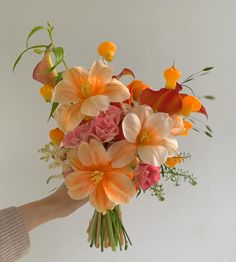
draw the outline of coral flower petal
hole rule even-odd
[[[123,120],[122,125],[123,133],[127,141],[131,143],[135,143],[136,140],[140,132],[142,127],[140,119],[137,115],[133,113],[128,113]]]
[[[112,173],[109,178],[103,181],[103,185],[105,192],[110,200],[115,203],[118,204],[124,204],[129,202],[131,197],[135,194],[135,189],[133,183],[130,181],[129,177],[121,173],[117,172],[118,173]]]
[[[72,166],[76,171],[80,171],[85,169],[85,168],[82,164],[80,160],[79,161],[78,153],[77,149],[73,149],[69,151],[68,156],[68,157],[71,162]]]
[[[102,183],[98,183],[96,188],[90,195],[89,200],[92,206],[99,212],[106,212],[106,210],[111,209],[112,209],[115,207],[115,203],[110,200],[106,194],[102,185]]]
[[[178,147],[178,143],[175,137],[173,136],[168,136],[168,138],[166,138],[161,141],[160,140],[160,145],[164,146],[167,150],[168,152],[168,156],[170,157],[174,156],[178,153],[177,151]]]
[[[63,80],[58,83],[55,88],[55,90],[53,96],[53,101],[56,102],[64,104],[81,101],[80,100],[83,98],[83,94],[82,94],[80,89],[84,84],[85,79],[88,77],[88,72],[87,70],[82,68],[83,67],[73,67],[73,68],[66,70],[63,74]]]
[[[78,156],[81,162],[84,166],[92,168],[96,168],[97,167],[102,168],[107,165],[109,160],[108,155],[104,147],[101,143],[94,139],[92,139],[89,144],[85,142],[81,143],[78,148]]]
[[[155,146],[149,145],[151,146],[139,146],[138,149],[138,154],[141,160],[145,163],[155,166],[159,166],[165,162],[168,157],[168,150],[163,146]]]
[[[80,112],[81,104],[77,103],[78,104],[68,105],[60,105],[57,109],[54,114],[54,117],[57,122],[58,126],[65,132],[67,132],[71,131],[79,124],[80,124],[84,117]]]
[[[119,168],[127,165],[135,158],[136,150],[136,145],[132,144],[125,140],[121,140],[121,141],[116,142],[109,147],[108,152],[110,158],[112,162],[112,167],[115,168]]]
[[[115,79],[113,79],[107,84],[105,93],[108,97],[109,96],[111,102],[121,102],[126,100],[130,97],[130,93],[127,87],[119,81]]]
[[[110,100],[108,96],[100,95],[95,95],[97,96],[92,96],[86,99],[83,103],[81,108],[81,112],[86,115],[93,116],[97,116],[100,112],[101,111],[105,111],[109,108]]]
[[[87,197],[94,191],[95,187],[95,183],[91,183],[91,172],[87,171],[83,172],[77,173],[79,172],[69,174],[65,179],[65,185],[66,185],[68,189],[68,193],[71,197],[72,199],[77,200],[83,199]]]
[[[96,85],[97,83],[97,79],[99,79],[99,82],[101,86],[104,86],[111,81],[113,73],[113,69],[102,62],[102,61],[99,60],[94,62],[89,73],[89,81],[92,85]]]

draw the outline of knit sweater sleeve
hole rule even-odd
[[[29,249],[30,245],[30,241],[26,226],[23,217],[19,211],[16,207],[11,207],[4,209],[0,210],[0,262],[9,262],[16,261],[27,253]]]

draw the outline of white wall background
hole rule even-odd
[[[54,125],[46,123],[49,109],[38,94],[39,85],[31,79],[31,71],[39,58],[34,55],[27,55],[17,69],[15,76],[11,71],[12,63],[24,45],[26,36],[32,27],[44,23],[48,20],[56,27],[56,42],[65,47],[67,64],[89,66],[96,57],[96,46],[104,40],[111,40],[117,43],[118,51],[114,64],[118,73],[122,67],[132,68],[138,78],[159,89],[163,84],[162,71],[176,59],[176,65],[183,71],[183,78],[206,66],[215,66],[214,73],[193,82],[193,86],[198,95],[213,94],[218,98],[215,102],[206,102],[210,117],[209,121],[214,131],[214,138],[210,139],[204,136],[193,134],[181,143],[183,150],[192,153],[194,159],[186,165],[198,178],[199,184],[195,187],[186,184],[178,189],[166,183],[166,201],[161,203],[147,194],[137,199],[128,207],[124,208],[125,223],[134,244],[127,252],[114,253],[107,251],[102,254],[98,250],[90,249],[86,241],[86,229],[88,220],[92,213],[92,208],[87,205],[68,218],[43,225],[31,234],[31,249],[29,255],[21,260],[25,262],[37,262],[114,261],[140,262],[144,261],[179,262],[236,262],[236,176],[235,172],[236,142],[235,136],[236,128],[235,114],[236,96],[235,86],[236,80],[236,2],[232,0],[185,0],[173,1],[149,0],[143,1],[105,0],[95,1],[87,0],[47,1],[19,0],[0,0],[0,74],[1,78],[0,91],[0,135],[1,139],[0,164],[0,208],[22,204],[45,196],[55,183],[48,186],[44,183],[49,173],[47,165],[39,160],[38,148],[48,141],[47,132]],[[41,36],[34,38],[36,42],[47,39]]]

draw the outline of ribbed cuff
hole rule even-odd
[[[23,217],[19,211],[16,207],[12,207],[0,210],[0,262],[11,262],[17,260],[28,252],[30,245],[30,241],[25,222]]]

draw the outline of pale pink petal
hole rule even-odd
[[[105,213],[108,209],[112,209],[111,210],[115,207],[115,203],[111,201],[110,200],[107,196],[104,190],[101,181],[96,187],[94,191],[90,194],[89,200],[91,204],[98,212],[102,212]]]
[[[140,119],[141,123],[143,124],[146,118],[147,118],[151,115],[153,114],[153,110],[150,106],[146,105],[140,105],[136,107],[135,107],[132,112],[136,114]]]
[[[136,150],[136,145],[130,143],[125,140],[121,140],[121,141],[116,142],[109,147],[108,152],[110,158],[112,162],[112,167],[115,168],[119,168],[127,165],[135,158]]]
[[[122,124],[122,128],[124,136],[128,142],[133,143],[135,143],[140,132],[142,127],[141,124],[140,119],[136,114],[132,113],[128,113],[123,120]]]
[[[135,189],[133,184],[129,178],[129,177],[123,174],[117,173],[113,172],[115,173],[110,174],[108,178],[103,180],[102,183],[106,194],[111,201],[116,203],[117,204],[124,204],[129,202],[131,197],[135,195]]]
[[[91,174],[89,171],[85,171],[84,173],[80,172],[80,174],[79,174],[75,172],[68,175],[65,180],[65,185],[66,185],[68,189],[68,193],[72,199],[76,200],[80,200],[85,198],[89,196],[95,189],[96,185],[91,179]]]
[[[176,156],[177,152],[178,154],[178,143],[177,139],[173,136],[168,136],[168,137],[160,141],[159,144],[165,147],[166,147],[166,148],[168,152],[168,157],[171,157]]]
[[[150,130],[154,135],[155,133],[156,138],[159,139],[167,137],[170,133],[172,128],[172,120],[167,113],[155,113],[151,115],[145,120],[145,122],[143,127],[144,131],[145,129]]]
[[[90,98],[92,97],[88,97],[87,99],[82,102],[81,111],[82,114],[90,116],[98,116],[100,112],[99,110],[94,104]]]
[[[109,108],[110,102],[110,100],[108,96],[100,95],[95,95],[97,96],[92,96],[89,98],[90,100],[99,111],[105,111]]]
[[[89,81],[92,85],[96,85],[98,84],[102,86],[105,86],[112,78],[113,73],[113,69],[107,65],[102,62],[103,61],[97,60],[99,61],[95,61],[92,66],[89,73]]]
[[[78,124],[80,124],[84,117],[80,112],[80,108],[81,106],[78,102],[77,104],[69,105],[60,105],[56,110],[54,114],[54,119],[56,120],[58,127],[60,127],[64,132],[68,132],[73,130]]]
[[[143,162],[148,164],[156,166],[160,166],[162,164],[167,160],[168,154],[168,150],[163,146],[153,146],[149,145],[151,146],[138,146],[138,155]]]
[[[128,89],[124,84],[119,81],[115,79],[112,79],[107,85],[104,94],[109,96],[111,102],[122,102],[126,100],[130,97],[130,93]]]

